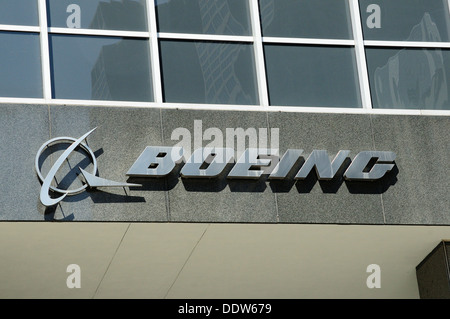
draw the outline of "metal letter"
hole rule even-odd
[[[395,166],[393,163],[397,155],[393,152],[371,151],[363,151],[356,155],[352,163],[345,172],[344,177],[348,180],[358,180],[365,181],[376,180],[381,178]],[[368,172],[364,172],[369,163],[373,159],[377,159],[376,163],[373,165],[372,169]]]
[[[257,179],[266,171],[264,170],[254,169],[260,166],[268,166],[273,164],[274,159],[263,159],[259,157],[263,156],[267,156],[276,157],[276,161],[278,162],[278,150],[250,148],[246,149],[230,172],[227,178],[234,179],[238,178],[241,179]]]
[[[183,149],[180,147],[159,147],[147,146],[129,170],[126,175],[136,177],[162,177],[167,175],[175,169],[176,164],[184,160],[183,155]]]
[[[210,178],[218,176],[225,168],[227,164],[234,161],[234,150],[230,148],[197,148],[183,167],[180,174],[184,177],[189,177],[198,178],[205,177]],[[209,165],[205,168],[200,168],[205,164]],[[201,159],[198,161],[195,159]]]
[[[295,177],[295,179],[305,179],[309,174],[312,169],[315,168],[317,174],[318,180],[331,180],[342,165],[350,151],[346,150],[342,150],[338,152],[332,163],[326,150],[313,150],[313,151],[308,158]]]
[[[269,176],[269,179],[285,179],[289,172],[298,160],[303,152],[303,150],[301,149],[288,149],[279,162],[273,171]]]

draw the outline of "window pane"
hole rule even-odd
[[[448,0],[360,0],[360,7],[364,38],[369,40],[424,41],[434,42],[445,41],[449,41],[450,29],[450,12],[448,6]]]
[[[149,101],[153,99],[152,93],[149,60],[149,45],[147,40],[141,39],[131,39],[116,37],[84,36],[51,35],[50,39],[52,82],[54,98],[69,99],[113,100],[122,101]]]
[[[147,31],[147,21],[145,0],[47,0],[48,12],[48,22],[49,26],[54,27],[98,29],[138,31]]]
[[[280,37],[319,38],[342,39],[353,39],[352,32],[350,15],[347,0],[259,0],[261,20],[264,36]]]
[[[38,19],[38,15],[37,0],[0,0],[0,24],[19,25],[37,26],[39,24]]]
[[[250,21],[249,16],[248,1],[238,0],[193,0],[185,1],[155,0],[158,23],[158,31],[163,32],[209,34],[236,35],[250,35]]]
[[[265,53],[270,104],[278,106],[304,106],[343,107],[350,108],[361,107],[360,97],[354,49],[347,47],[277,45],[264,45]]]
[[[369,48],[366,52],[373,108],[423,109],[450,109],[450,50],[432,49],[409,49],[387,48]]]
[[[12,32],[0,32],[0,96],[5,97],[17,97],[40,98],[43,96],[42,89],[41,64],[40,58],[39,35],[34,33]]]
[[[165,102],[193,103],[254,105],[258,103],[252,45],[236,43],[229,43],[177,41],[161,41],[160,45],[162,61],[162,68]]]

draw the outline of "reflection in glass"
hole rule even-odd
[[[84,36],[50,35],[52,81],[54,98],[69,99],[113,100],[122,101],[152,101],[152,94],[149,58],[149,49],[148,41],[143,39],[132,39],[116,37]]]
[[[41,65],[40,57],[39,34],[19,32],[0,32],[0,97],[16,97],[39,98],[43,97],[42,88]]]
[[[360,5],[361,15],[364,37],[367,40],[409,41],[422,41],[437,42],[450,40],[450,13],[448,5],[448,0],[360,0]],[[374,11],[367,12],[367,7],[372,4],[379,5],[380,11],[379,17],[380,19],[379,28],[373,27]]]
[[[270,105],[279,106],[309,106],[354,108],[361,107],[361,103],[356,66],[355,53],[352,47],[312,46],[285,45],[264,45]]]
[[[80,27],[88,29],[128,30],[129,31],[147,31],[147,21],[145,0],[47,0],[48,20],[49,27],[62,27],[64,28],[71,27],[72,15],[75,11],[68,7],[71,5],[78,5],[80,9]]]
[[[171,0],[155,0],[158,23],[158,31],[163,32],[183,33],[206,34],[239,35],[250,35],[250,25],[248,1],[236,0],[191,0],[187,1]]]
[[[223,42],[177,41],[161,40],[160,44],[165,102],[196,103],[253,105],[258,103],[252,45],[244,44]]]
[[[259,4],[263,36],[278,37],[320,38],[341,39],[353,39],[350,15],[347,0],[259,0]]]
[[[449,95],[450,85],[449,81],[450,77],[450,50],[432,49],[407,49],[385,48],[371,48],[366,50],[373,108],[423,109],[450,109],[450,102]]]
[[[37,0],[0,0],[0,24],[13,25],[20,25],[37,26],[39,22],[38,21],[38,15]]]

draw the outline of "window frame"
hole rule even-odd
[[[0,103],[104,106],[131,107],[170,108],[209,110],[245,110],[243,111],[331,113],[366,114],[394,114],[419,115],[450,116],[450,110],[400,109],[373,109],[365,51],[366,48],[381,47],[416,48],[434,49],[439,48],[445,49],[450,48],[450,42],[427,42],[364,40],[359,0],[348,0],[348,5],[353,35],[353,39],[330,39],[267,37],[262,35],[258,0],[249,0],[249,9],[251,32],[251,36],[241,36],[198,34],[158,32],[157,28],[155,0],[146,0],[147,31],[127,31],[49,27],[47,21],[47,0],[36,0],[38,5],[39,26],[9,25],[0,25],[0,31],[30,32],[39,34],[40,40],[43,98],[26,98],[0,97]],[[49,34],[115,36],[139,38],[147,39],[149,44],[151,77],[154,102],[146,102],[91,100],[69,100],[52,98],[52,83],[50,65]],[[163,101],[159,41],[164,39],[239,42],[252,44],[254,56],[256,74],[257,92],[259,104],[255,105],[234,105],[183,103],[169,103]],[[288,44],[353,47],[355,52],[359,86],[362,108],[350,108],[295,106],[282,106],[270,105],[263,47],[265,43],[276,44]],[[448,5],[450,9],[450,0]]]

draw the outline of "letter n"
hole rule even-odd
[[[344,150],[339,151],[335,158],[331,161],[326,150],[314,150],[307,159],[295,177],[295,179],[306,179],[309,174],[313,168],[315,169],[317,176],[319,180],[332,180],[335,176],[338,171],[344,163],[345,160],[350,151]]]

